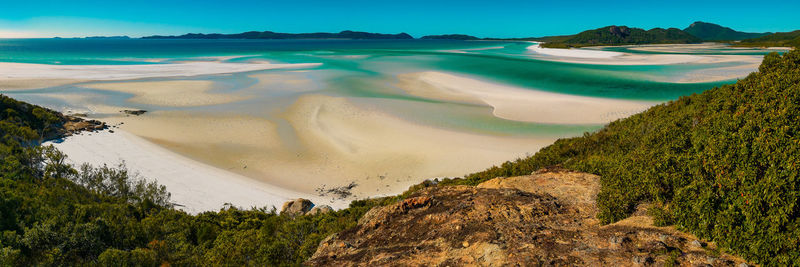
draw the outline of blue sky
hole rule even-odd
[[[436,1],[408,0],[385,1],[339,0],[284,0],[280,1],[236,0],[225,1],[187,0],[132,0],[115,2],[110,0],[0,0],[0,37],[67,37],[101,35],[123,35],[138,36],[158,34],[180,34],[188,32],[214,32],[231,33],[255,30],[268,30],[280,32],[337,32],[345,29],[375,32],[393,33],[406,32],[417,37],[430,34],[461,33],[485,37],[520,37],[571,34],[587,29],[611,25],[625,25],[644,28],[661,27],[683,28],[697,20],[712,22],[744,31],[788,31],[800,29],[800,0],[773,0],[751,1],[727,0],[702,1],[698,0],[648,1],[637,0],[615,1],[554,0],[544,1],[497,0],[491,1],[459,0]]]

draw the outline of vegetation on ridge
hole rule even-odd
[[[741,40],[743,41],[734,44],[734,45],[741,46],[774,47],[800,47],[800,30],[789,32],[780,32],[756,38]]]
[[[730,41],[741,40],[751,38],[755,38],[771,34],[772,33],[752,33],[736,31],[730,28],[721,26],[716,24],[699,21],[693,23],[688,27],[682,30],[701,39],[704,41]]]
[[[783,55],[772,53],[766,56],[758,71],[732,85],[726,85],[653,107],[645,112],[613,122],[601,130],[578,137],[559,140],[530,157],[506,163],[461,179],[444,181],[440,184],[476,184],[495,177],[526,175],[542,167],[557,165],[601,176],[601,190],[598,196],[599,218],[603,223],[609,223],[628,217],[639,203],[652,203],[651,213],[660,225],[673,224],[698,236],[714,241],[747,259],[767,265],[790,265],[800,261],[800,52],[795,49]]]
[[[589,46],[618,45],[662,44],[679,44],[698,43],[703,40],[679,29],[673,28],[666,29],[660,28],[655,28],[650,30],[646,30],[638,28],[630,28],[626,26],[608,26],[602,28],[585,31],[572,36],[552,38],[541,45],[544,47],[553,48],[582,47]]]

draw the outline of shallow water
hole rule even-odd
[[[532,44],[525,42],[451,41],[441,40],[192,40],[38,39],[0,39],[0,62],[83,65],[112,64],[166,64],[189,60],[244,62],[264,60],[278,63],[323,63],[305,73],[276,70],[179,78],[149,78],[136,81],[196,80],[214,80],[215,88],[210,92],[224,94],[247,94],[253,97],[241,102],[211,106],[175,108],[127,102],[131,94],[84,88],[77,84],[33,90],[4,91],[9,95],[62,110],[85,112],[85,101],[104,103],[108,105],[155,110],[181,110],[215,112],[253,113],[274,118],[274,112],[264,112],[263,105],[271,106],[280,111],[302,94],[317,93],[348,97],[374,99],[357,101],[370,105],[415,122],[454,129],[502,134],[537,134],[569,136],[596,129],[602,125],[551,125],[511,121],[492,117],[489,108],[449,103],[409,95],[394,86],[398,74],[433,70],[468,76],[483,80],[531,89],[575,95],[634,100],[666,101],[732,82],[684,83],[658,82],[662,78],[682,75],[699,70],[742,65],[737,63],[624,66],[565,63],[537,59],[526,48]],[[295,88],[291,85],[272,84],[259,89],[259,81],[251,75],[277,73],[288,79],[300,79],[308,81],[303,88]],[[769,51],[753,49],[743,50],[724,47],[705,48],[686,50],[685,54],[764,54]],[[51,98],[51,94],[84,96],[84,102],[71,102],[62,98]],[[649,54],[666,52],[640,51],[623,47],[604,50]],[[105,114],[93,114],[101,118]]]
[[[175,40],[24,39],[20,40],[0,40],[0,62],[10,62],[67,65],[99,65],[166,64],[189,61],[214,61],[232,63],[242,63],[266,61],[272,63],[322,63],[318,66],[296,70],[282,69],[186,77],[136,79],[136,83],[184,80],[213,82],[212,88],[204,93],[243,96],[243,100],[212,105],[186,106],[170,106],[131,102],[134,94],[87,87],[108,83],[126,83],[130,81],[82,82],[39,89],[1,90],[9,96],[63,111],[85,113],[94,118],[120,118],[119,109],[144,109],[156,114],[160,112],[179,112],[195,117],[215,115],[244,116],[262,118],[274,124],[285,155],[316,149],[300,137],[302,128],[287,119],[287,113],[304,96],[312,94],[346,98],[349,103],[363,110],[374,111],[414,124],[430,128],[490,137],[494,140],[522,140],[519,148],[496,152],[503,157],[480,162],[481,166],[444,171],[427,167],[419,172],[396,172],[397,184],[389,185],[393,180],[359,182],[366,184],[378,182],[387,184],[387,190],[370,188],[359,196],[366,197],[365,192],[389,194],[431,176],[459,175],[478,170],[521,155],[534,153],[540,146],[529,140],[547,140],[575,136],[601,128],[603,124],[552,124],[515,121],[494,116],[491,106],[448,101],[411,95],[399,87],[398,75],[432,71],[448,73],[528,90],[537,90],[572,95],[642,101],[666,101],[729,83],[735,80],[695,83],[667,82],[689,74],[720,68],[746,66],[748,62],[733,62],[702,64],[643,65],[607,65],[566,63],[549,60],[528,50],[529,42],[514,42],[411,40]],[[370,173],[337,172],[338,166],[319,166],[317,173],[307,173],[309,177],[322,172],[335,177],[327,177],[333,184],[342,183],[356,175],[370,177],[387,176],[384,172]],[[769,51],[755,49],[741,50],[722,47],[685,50],[685,54],[720,55],[763,55]],[[272,177],[253,177],[284,186],[298,188],[303,186],[301,182]],[[627,48],[603,48],[605,50],[644,54],[675,53],[644,51]],[[224,164],[187,151],[186,155],[210,164]],[[251,177],[270,172],[268,165],[261,170],[240,172]],[[454,159],[437,156],[431,160],[448,162]],[[199,150],[190,144],[180,144],[188,151]],[[492,144],[474,144],[484,150],[489,149]],[[278,158],[272,155],[256,155],[262,159]],[[305,177],[301,168],[296,177]],[[298,163],[289,159],[286,166]],[[319,152],[326,157],[336,155]],[[226,154],[220,156],[233,157],[237,155]],[[226,169],[231,166],[217,166]]]

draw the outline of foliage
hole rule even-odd
[[[776,53],[767,55],[758,71],[732,85],[723,86],[653,107],[645,112],[613,122],[599,131],[579,137],[559,140],[530,157],[503,164],[461,179],[443,181],[442,184],[475,184],[499,176],[526,175],[539,168],[556,165],[601,175],[601,190],[598,196],[599,218],[603,223],[609,223],[628,217],[638,203],[651,202],[655,208],[651,212],[660,224],[672,223],[697,235],[714,241],[748,259],[767,265],[788,265],[800,261],[800,134],[800,51],[794,50],[781,56]]]
[[[646,30],[638,28],[631,28],[624,26],[609,26],[601,28],[585,31],[567,38],[562,37],[552,38],[541,45],[544,47],[556,48],[594,46],[611,45],[626,45],[649,44],[677,44],[698,43],[702,40],[690,34],[679,29],[673,28],[666,29],[660,28],[655,28],[650,30]]]
[[[721,26],[716,24],[699,21],[693,23],[688,27],[682,30],[697,37],[705,41],[727,41],[740,40],[764,36],[771,33],[749,33],[736,31],[730,28]]]
[[[733,44],[739,46],[748,46],[771,47],[800,47],[800,30],[789,32],[780,32],[756,38],[742,40],[741,42]]]

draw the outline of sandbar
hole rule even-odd
[[[266,63],[232,63],[213,61],[211,62],[190,62],[163,64],[108,65],[63,65],[16,63],[0,62],[0,80],[25,79],[33,79],[37,78],[50,79],[104,80],[123,80],[162,77],[182,77],[242,72],[275,69],[298,69],[315,67],[321,65],[317,63],[280,64]]]
[[[493,107],[493,114],[498,117],[510,120],[541,123],[564,124],[602,124],[640,112],[658,103],[647,101],[633,101],[562,94],[509,86],[441,72],[431,72],[401,74],[399,87],[410,94],[422,97],[446,101],[473,103],[481,103]]]
[[[135,95],[127,100],[134,103],[163,106],[176,107],[184,107],[214,105],[228,103],[243,100],[249,97],[233,94],[218,94],[207,92],[214,88],[214,82],[206,80],[174,80],[172,81],[125,82],[81,84],[82,87],[128,93]]]

